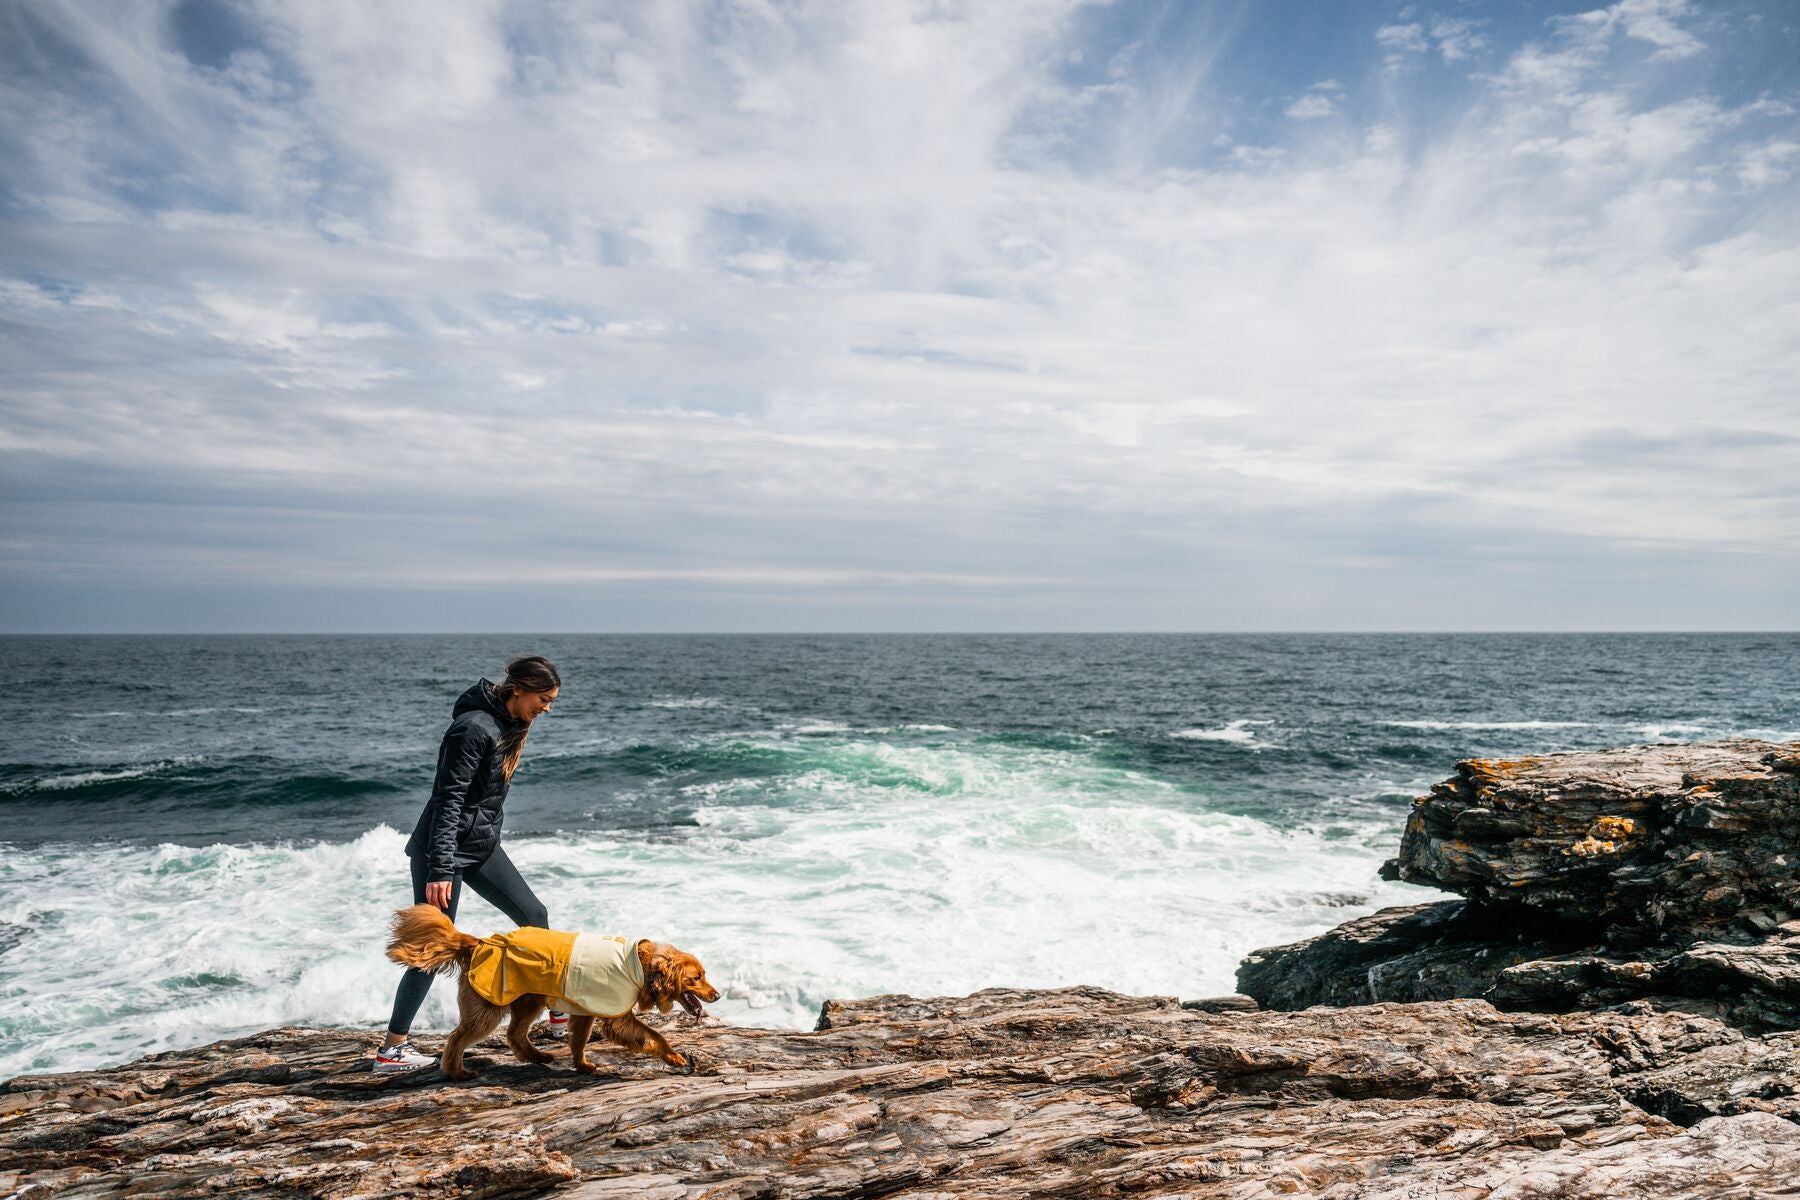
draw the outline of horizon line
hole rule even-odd
[[[577,630],[546,631],[512,630],[211,630],[207,631],[123,630],[0,631],[0,637],[521,637],[980,637],[1069,636],[1106,637],[1161,636],[1515,636],[1786,636],[1800,634],[1800,629],[1739,629],[1619,628],[1607,629],[1531,628],[1421,629],[1255,629],[1125,630],[1103,629],[919,630],[872,629],[864,630]]]

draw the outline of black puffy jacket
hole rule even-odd
[[[503,734],[526,724],[510,715],[488,679],[484,678],[460,695],[453,708],[453,719],[440,745],[432,794],[405,848],[409,855],[427,857],[427,881],[449,880],[463,869],[484,862],[499,843],[508,782],[503,772],[499,745]]]

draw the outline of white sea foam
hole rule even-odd
[[[724,701],[717,697],[690,697],[682,698],[654,699],[649,702],[651,707],[662,709],[697,709],[722,707]]]
[[[1234,743],[1253,747],[1268,746],[1268,742],[1260,742],[1257,735],[1252,727],[1272,725],[1273,721],[1261,720],[1239,719],[1229,722],[1221,728],[1191,728],[1172,731],[1169,736],[1182,740],[1215,741]]]
[[[1647,742],[1677,741],[1690,740],[1709,732],[1706,726],[1678,723],[1653,723],[1633,727],[1636,737]]]
[[[739,780],[695,790],[696,824],[642,834],[583,833],[508,839],[509,851],[560,927],[660,937],[698,953],[725,994],[716,1014],[736,1022],[809,1028],[823,999],[882,993],[959,994],[988,985],[1049,986],[1088,982],[1128,992],[1193,996],[1230,991],[1237,959],[1256,946],[1292,941],[1379,905],[1414,899],[1416,890],[1375,880],[1396,830],[1369,824],[1347,839],[1281,831],[1250,817],[1211,811],[1201,796],[1075,752],[992,746],[903,746],[848,740],[780,779]],[[382,826],[349,843],[305,846],[42,847],[0,855],[0,920],[26,929],[24,946],[0,958],[0,1074],[91,1066],[285,1023],[379,1026],[387,1017],[399,971],[381,955],[387,915],[411,899],[400,833]],[[499,912],[467,893],[458,924],[478,935],[506,927]],[[454,988],[439,984],[419,1018],[421,1032],[451,1025]]]
[[[848,723],[832,720],[815,720],[802,722],[785,723],[777,727],[782,732],[795,735],[810,736],[837,734],[850,732],[852,728]]]

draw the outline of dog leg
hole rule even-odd
[[[464,1069],[463,1054],[468,1047],[488,1036],[496,1030],[507,1013],[507,1008],[491,1004],[474,991],[464,977],[459,986],[459,1023],[446,1042],[440,1061],[440,1070],[451,1080],[463,1081],[474,1077],[474,1072]]]
[[[510,1018],[507,1031],[507,1041],[515,1056],[523,1062],[539,1064],[550,1062],[553,1056],[533,1046],[528,1037],[530,1026],[545,1006],[545,999],[542,995],[528,994],[518,998],[509,1006]]]
[[[621,1016],[601,1019],[605,1037],[634,1052],[654,1056],[685,1073],[693,1073],[694,1065],[689,1058],[674,1050],[658,1032],[628,1013]]]
[[[571,1014],[568,1036],[573,1064],[576,1070],[583,1073],[594,1073],[597,1069],[597,1065],[587,1061],[585,1057],[586,1046],[595,1023],[595,1017],[579,1014]]]

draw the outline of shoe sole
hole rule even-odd
[[[436,1065],[435,1060],[428,1063],[394,1063],[382,1062],[378,1060],[374,1064],[372,1069],[378,1073],[399,1073],[417,1070]]]

